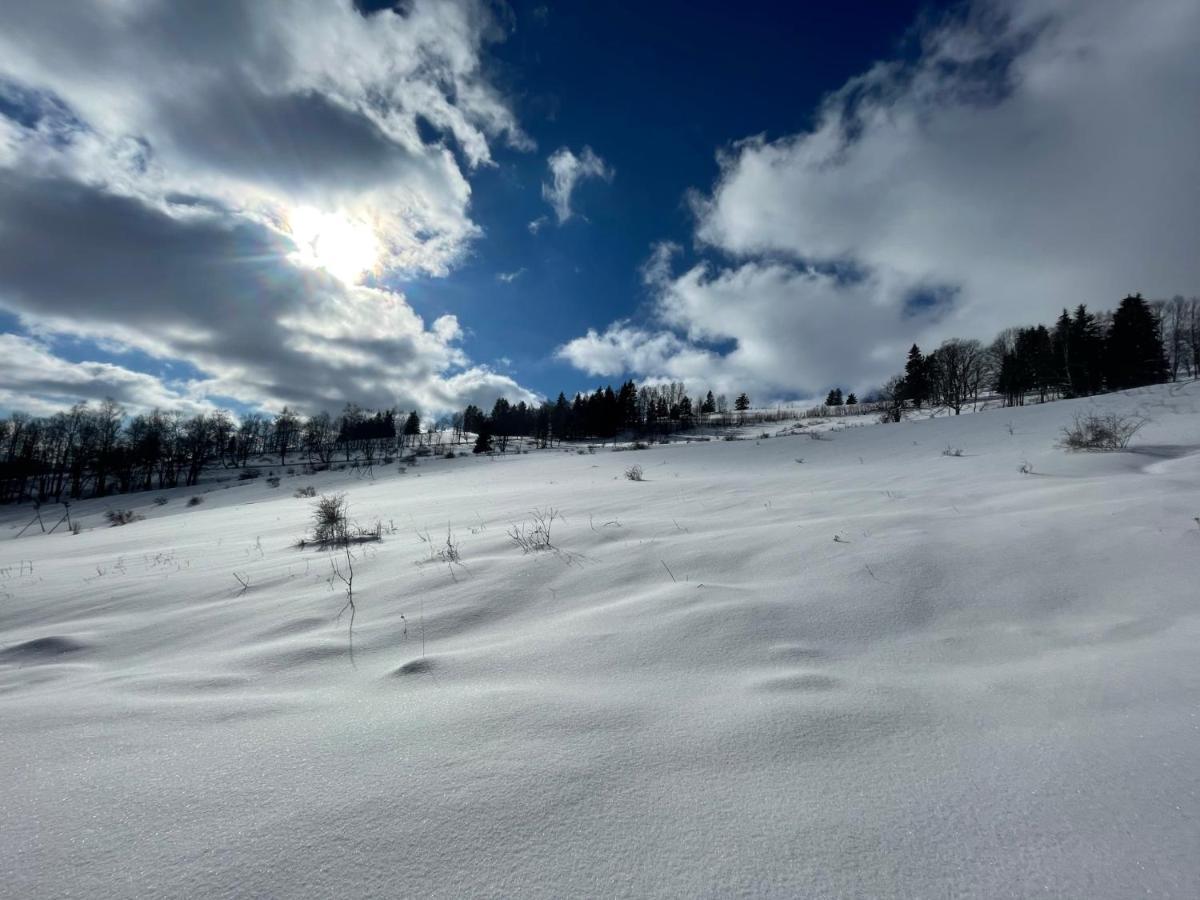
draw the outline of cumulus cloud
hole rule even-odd
[[[552,207],[560,225],[571,219],[574,214],[571,204],[573,193],[580,182],[589,179],[599,179],[610,183],[616,173],[588,145],[577,155],[567,147],[558,148],[547,160],[550,178],[542,187],[542,196]],[[540,226],[530,222],[531,230],[535,233]]]
[[[455,406],[454,389],[490,384],[527,396],[528,392],[471,364],[457,344],[462,332],[453,316],[427,326],[399,293],[332,277],[337,265],[312,265],[312,248],[361,252],[361,238],[376,250],[376,273],[396,277],[448,274],[481,232],[469,215],[471,173],[492,164],[493,146],[533,149],[504,99],[482,73],[482,48],[502,32],[484,3],[415,1],[400,11],[361,16],[351,2],[248,0],[182,5],[159,0],[77,4],[69,17],[45,4],[19,4],[6,11],[0,51],[0,306],[18,314],[28,331],[85,337],[188,362],[206,374],[198,389],[256,405],[333,406],[350,399],[377,405]],[[326,233],[301,237],[295,226],[301,217],[324,224]]]
[[[0,334],[0,357],[3,361],[4,380],[0,390],[0,408],[17,409],[36,414],[46,414],[82,401],[89,402],[112,398],[131,411],[142,412],[158,407],[177,409],[189,414],[210,409],[212,404],[199,397],[185,384],[167,386],[158,377],[106,362],[69,362],[60,358],[36,339],[10,334]]]
[[[443,316],[428,326],[398,294],[363,285],[349,285],[324,272],[295,265],[289,240],[265,225],[220,211],[203,210],[178,217],[135,198],[117,196],[66,178],[31,178],[0,170],[0,265],[5,303],[34,328],[50,333],[106,340],[118,346],[135,347],[160,358],[186,360],[210,376],[192,386],[196,391],[272,408],[287,404],[305,408],[338,407],[348,399],[375,406],[405,405],[435,410],[457,405],[451,386],[498,382],[483,370],[472,368],[456,342],[463,336],[455,316]],[[527,398],[530,393],[508,383],[504,387]]]
[[[518,269],[510,272],[503,272],[497,273],[496,278],[503,283],[510,284],[512,283],[525,274],[526,270],[524,267]]]
[[[1196,239],[1200,224],[1200,115],[1200,7],[1188,0],[1141,5],[1108,0],[1064,0],[1051,6],[1031,0],[981,2],[923,32],[916,60],[879,63],[826,98],[810,131],[772,141],[753,136],[720,155],[721,174],[710,195],[693,197],[700,247],[724,254],[724,267],[700,265],[674,275],[661,251],[647,265],[654,298],[648,337],[663,329],[686,340],[684,347],[644,370],[636,353],[624,354],[628,367],[647,375],[689,374],[702,361],[696,380],[733,378],[760,392],[815,394],[834,383],[869,387],[897,368],[903,348],[914,339],[929,345],[949,335],[988,338],[1005,326],[1051,320],[1063,305],[1111,306],[1129,290],[1160,297],[1193,290],[1200,278]],[[628,325],[609,330],[622,337]]]

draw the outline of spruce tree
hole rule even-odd
[[[1095,317],[1087,309],[1086,305],[1080,304],[1076,308],[1071,324],[1068,361],[1070,372],[1069,377],[1074,393],[1079,396],[1097,393],[1103,388],[1104,374],[1104,337]]]
[[[1106,347],[1108,386],[1115,390],[1165,382],[1169,371],[1158,324],[1147,302],[1138,294],[1124,298],[1114,316]]]
[[[479,424],[479,428],[473,450],[473,454],[490,453],[493,449],[491,441],[492,437],[492,431],[490,423],[484,421]]]
[[[854,392],[848,394],[845,402],[847,406],[854,406],[858,404],[858,400]]]
[[[919,409],[924,402],[928,401],[930,394],[929,361],[922,354],[918,346],[914,342],[908,354],[903,379],[904,398],[912,403],[914,407]]]
[[[735,399],[735,409],[740,412],[748,410],[750,407],[750,399],[747,394],[743,392]]]

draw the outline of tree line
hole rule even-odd
[[[474,435],[476,452],[505,451],[513,438],[522,437],[545,447],[566,440],[662,437],[703,424],[721,426],[756,419],[747,393],[730,400],[724,395],[689,396],[682,383],[640,385],[628,380],[615,389],[611,385],[537,404],[498,399],[487,413],[476,405],[435,422],[423,423],[417,411],[367,410],[351,403],[337,416],[322,411],[306,417],[286,407],[272,418],[253,412],[236,419],[225,410],[194,414],[159,410],[131,416],[111,399],[95,406],[83,402],[51,416],[35,417],[17,412],[0,421],[0,503],[32,499],[51,502],[134,491],[195,485],[206,468],[245,469],[260,462],[328,467],[336,461],[371,464],[395,454],[433,452],[444,439],[461,442]],[[1135,294],[1124,299],[1114,313],[1092,313],[1083,305],[1062,313],[1054,325],[1006,329],[988,346],[974,340],[950,339],[927,355],[913,344],[902,372],[862,399],[832,388],[818,413],[879,412],[885,420],[898,421],[906,408],[934,405],[958,412],[990,391],[1012,406],[1064,396],[1079,396],[1200,375],[1200,297],[1151,303]]]
[[[664,436],[693,428],[700,421],[719,423],[731,419],[730,405],[726,396],[708,391],[704,397],[692,399],[681,382],[639,386],[630,379],[615,390],[611,385],[596,388],[592,394],[578,393],[570,401],[561,391],[555,401],[532,405],[521,402],[514,405],[504,398],[498,398],[488,414],[473,404],[451,419],[456,432],[469,432],[477,435],[475,452],[505,451],[509,439],[520,436],[530,438],[543,447],[565,440],[610,439],[622,434],[638,437]],[[742,393],[735,399],[732,407],[733,415],[744,413],[751,407],[749,395]]]
[[[1005,329],[987,346],[976,340],[949,339],[926,356],[915,343],[909,351],[903,372],[888,380],[877,394],[885,406],[884,419],[898,422],[905,407],[939,406],[957,413],[989,392],[998,395],[1007,406],[1019,406],[1034,398],[1039,403],[1055,398],[1077,397],[1200,376],[1200,298],[1150,302],[1137,293],[1123,299],[1114,313],[1092,313],[1082,303],[1072,312],[1064,309],[1052,327],[1041,325]]]

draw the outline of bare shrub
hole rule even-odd
[[[344,494],[321,495],[313,509],[313,532],[310,538],[300,540],[297,546],[303,548],[311,543],[323,548],[378,541],[382,539],[383,529],[382,523],[377,521],[373,527],[365,528],[351,523],[349,516],[349,508]]]
[[[271,475],[265,480],[269,487],[273,488],[277,488],[280,486],[281,480],[279,476]]]
[[[556,519],[561,519],[561,515],[553,507],[545,509],[536,509],[531,512],[531,520],[518,524],[513,524],[507,532],[510,539],[526,553],[555,549],[551,541],[552,526]]]
[[[78,535],[82,533],[82,524],[78,521],[73,521],[69,527],[69,530],[72,535]]]
[[[1145,420],[1117,414],[1100,415],[1096,414],[1080,415],[1076,414],[1072,425],[1063,428],[1062,446],[1069,450],[1121,450],[1126,449],[1131,439],[1145,424]]]
[[[624,477],[629,480],[632,481],[640,482],[644,480],[644,475],[642,467],[639,465],[634,465],[625,470]]]
[[[187,506],[192,507],[200,505],[203,501],[203,497],[198,495],[190,498],[187,502]]]
[[[418,532],[418,538],[429,547],[429,563],[444,563],[448,568],[452,578],[457,581],[454,569],[456,565],[464,569],[466,568],[461,561],[461,553],[457,542],[449,525],[448,524],[444,543],[436,543],[428,531]]]
[[[313,511],[313,541],[322,544],[343,544],[348,543],[349,532],[348,505],[344,494],[322,495],[315,505]]]
[[[311,498],[316,496],[316,490],[311,484],[297,489],[294,493],[295,498]]]
[[[246,468],[241,471],[238,476],[238,480],[244,481],[256,479],[260,477],[260,472],[254,469]]]
[[[169,498],[161,496],[154,499],[154,504],[161,507],[167,505],[169,501]]]
[[[1028,461],[1023,461],[1018,471],[1022,474],[1033,474],[1033,468],[1032,464]]]
[[[133,510],[116,509],[106,511],[105,518],[111,527],[122,526],[142,519],[142,516],[138,515]]]
[[[962,449],[948,446],[942,451],[942,456],[957,457],[962,457],[964,454]]]

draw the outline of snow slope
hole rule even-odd
[[[338,472],[214,490],[192,508],[184,491],[80,504],[85,533],[15,536],[29,510],[0,515],[0,896],[338,896],[1058,896],[1200,896],[1200,406],[1200,385],[1188,383],[1077,401],[804,436],[659,447],[640,452],[541,452],[500,459],[435,460],[369,481]],[[395,525],[382,542],[355,550],[353,656],[342,590],[323,551],[295,549],[313,505],[293,489],[346,490],[355,519]],[[1074,412],[1096,408],[1150,416],[1129,453],[1067,454],[1054,444]],[[534,507],[560,509],[551,551],[524,555],[505,534]],[[418,529],[441,541],[451,528],[463,566],[433,562]],[[103,528],[102,509],[137,502],[144,521]],[[621,477],[633,463],[645,467],[643,483]]]

